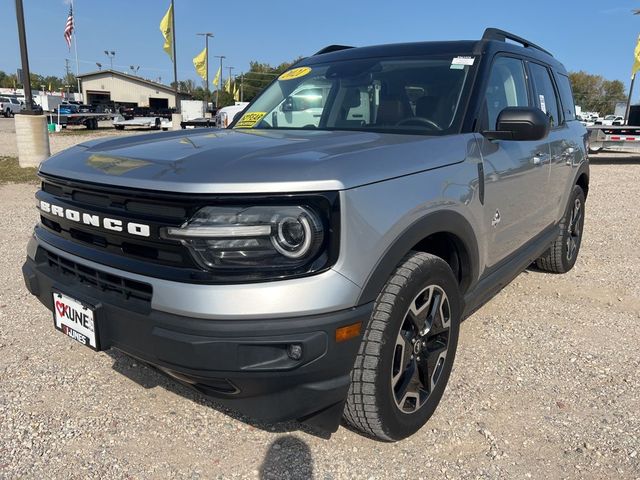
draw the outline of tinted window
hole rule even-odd
[[[508,107],[529,106],[526,80],[523,64],[521,60],[508,57],[498,57],[493,64],[485,99],[486,103],[487,118],[489,129],[496,129],[496,124],[498,116],[504,108]]]
[[[575,113],[575,108],[570,81],[568,77],[562,74],[557,75],[559,89],[564,117],[567,120],[574,120],[576,116]]]
[[[538,64],[530,63],[531,74],[535,90],[535,105],[550,117],[552,127],[558,126],[561,120],[557,98],[553,84],[551,79],[549,70],[545,67]]]

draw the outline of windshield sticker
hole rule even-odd
[[[299,78],[307,75],[313,70],[309,67],[300,67],[288,71],[279,76],[277,80],[290,80]]]
[[[244,115],[238,122],[235,126],[235,128],[252,128],[256,126],[262,119],[266,114],[266,112],[249,112]]]
[[[463,56],[459,56],[454,58],[453,59],[451,65],[455,65],[470,66],[474,65],[475,58],[473,57]]]
[[[540,108],[546,115],[547,111],[545,99],[545,96],[541,94],[542,95],[539,95]]]

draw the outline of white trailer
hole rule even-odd
[[[193,100],[182,100],[180,104],[181,108],[182,120],[188,122],[192,120],[204,118],[207,110],[207,104],[205,101]]]
[[[127,121],[123,116],[118,114],[114,118],[113,123],[115,130],[123,130],[127,127],[145,127],[157,130],[168,130],[172,125],[172,121],[159,116],[141,117],[136,117]]]
[[[46,112],[52,112],[56,110],[60,106],[64,100],[63,96],[56,95],[40,94],[34,97],[35,103],[41,107]]]

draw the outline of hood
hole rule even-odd
[[[262,193],[342,190],[464,161],[469,143],[474,141],[472,134],[443,137],[432,137],[364,132],[289,130],[224,130],[197,129],[88,141],[51,157],[41,165],[40,171],[45,174],[87,182],[151,190],[190,193]]]

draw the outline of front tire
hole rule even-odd
[[[346,421],[361,432],[384,441],[396,441],[410,436],[422,427],[433,414],[443,394],[453,365],[458,341],[462,302],[457,281],[448,264],[439,257],[419,252],[411,252],[405,257],[387,282],[376,300],[370,321],[364,334],[351,376],[352,381],[344,412]]]
[[[571,270],[575,264],[578,256],[581,244],[584,224],[585,200],[585,196],[584,192],[580,186],[575,185],[572,191],[569,203],[559,226],[560,232],[557,237],[549,248],[541,257],[536,260],[536,266],[543,271],[553,273],[565,273]]]

